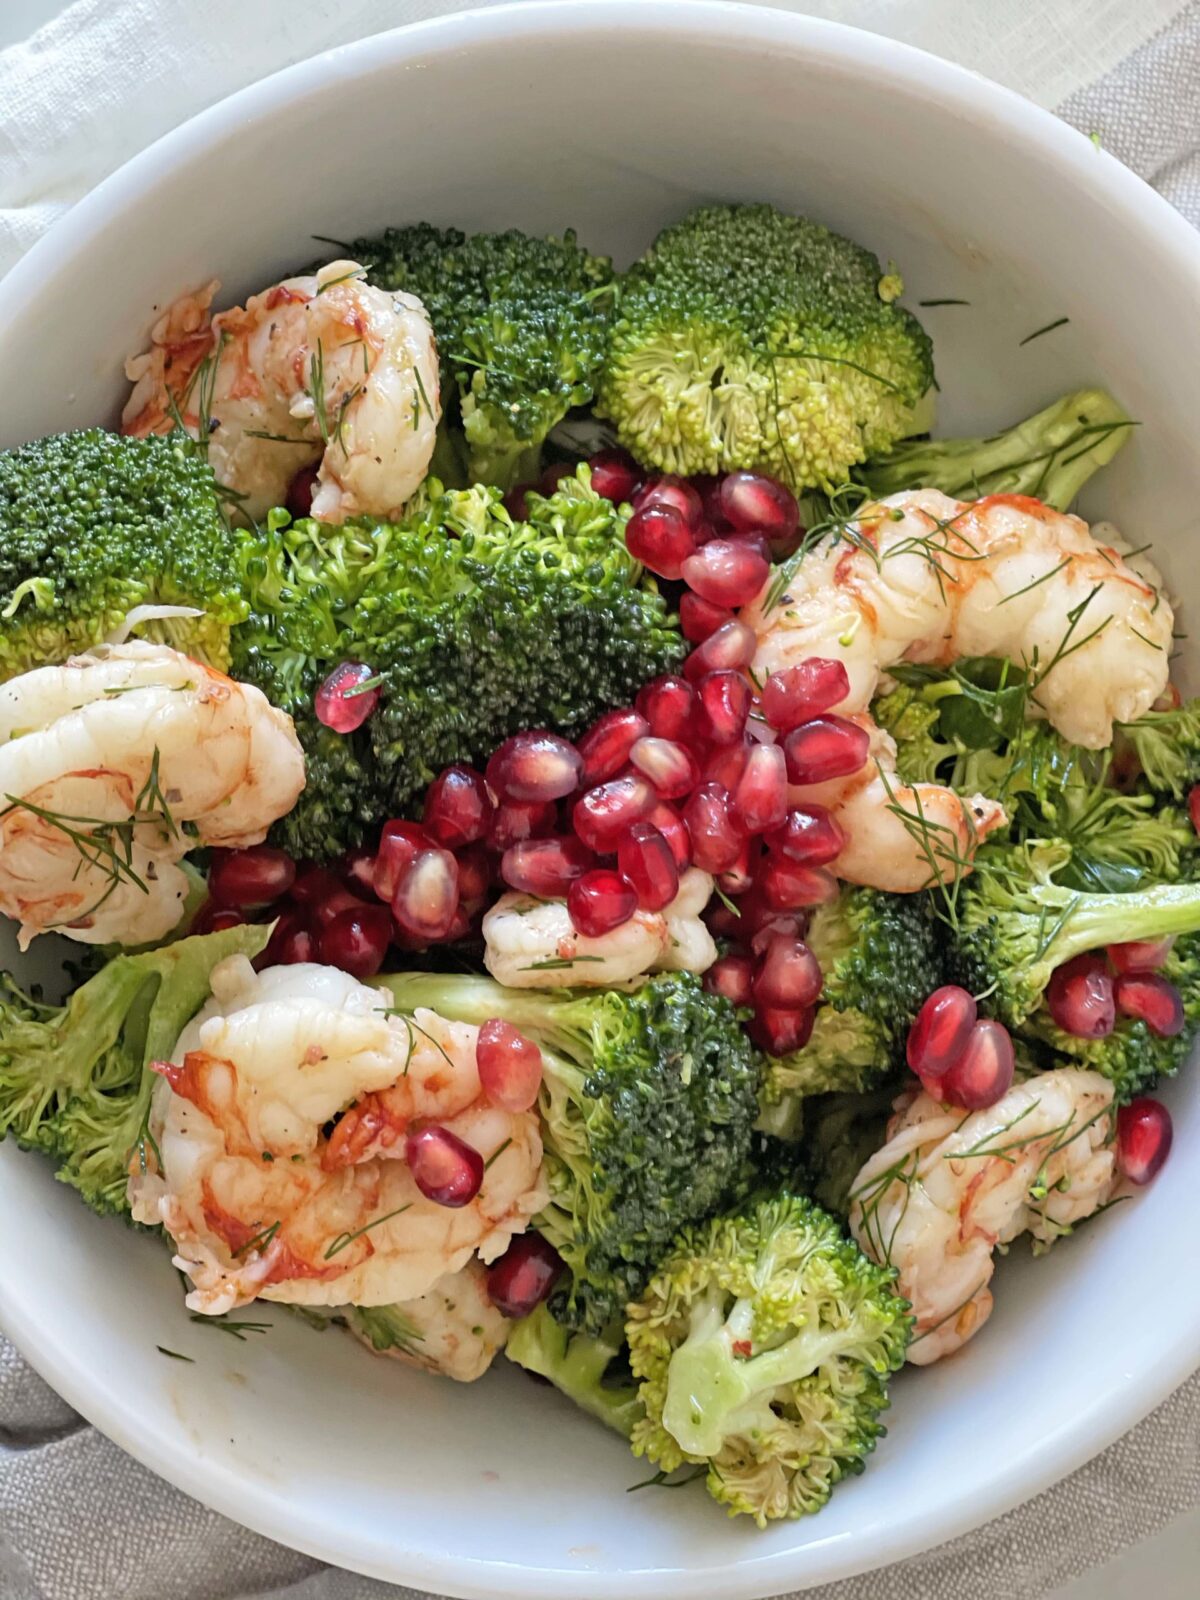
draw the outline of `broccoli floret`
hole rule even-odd
[[[880,498],[915,487],[933,487],[962,500],[1000,493],[1030,495],[1064,512],[1091,476],[1110,461],[1125,442],[1134,424],[1112,396],[1102,390],[1085,390],[1068,395],[1016,425],[989,437],[904,440],[879,459],[872,459],[854,475],[874,494]]]
[[[60,1006],[44,1005],[23,994],[5,977],[0,998],[0,1138],[10,1134],[24,1147],[40,1150],[56,1161],[58,1178],[76,1188],[88,1205],[99,1212],[125,1212],[129,1157],[141,1138],[149,1139],[144,1126],[155,1076],[146,1069],[149,1061],[168,1058],[182,1029],[208,997],[210,972],[219,961],[236,952],[253,956],[264,947],[269,929],[259,926],[242,926],[208,935],[186,938],[145,954],[115,956]]]
[[[192,446],[178,437],[133,439],[96,428],[43,438],[0,456],[0,680],[82,651],[110,636],[132,609],[142,605],[174,605],[201,608],[202,617],[161,619],[140,624],[138,636],[171,644],[223,668],[229,663],[229,628],[246,614],[234,572],[235,538],[222,517],[212,473]]]
[[[686,475],[742,468],[767,469],[796,488],[812,486],[827,490],[846,480],[852,466],[885,450],[913,428],[913,410],[934,381],[930,340],[912,315],[895,303],[896,284],[871,253],[817,223],[760,205],[705,205],[660,234],[648,253],[623,276],[596,409],[615,423],[622,441],[643,463]]]
[[[402,524],[350,523],[338,529],[272,512],[262,534],[246,541],[243,568],[253,615],[234,634],[233,669],[294,717],[308,765],[308,781],[296,808],[273,830],[275,839],[296,856],[325,859],[359,842],[365,829],[403,811],[450,762],[484,760],[505,737],[521,728],[551,726],[569,735],[581,731],[602,709],[629,702],[638,686],[681,660],[685,646],[661,596],[625,548],[623,516],[591,491],[586,466],[549,498],[530,495],[527,521],[514,523],[493,489],[446,492],[433,483]],[[349,735],[334,734],[316,721],[312,696],[324,677],[345,658],[367,663],[381,679],[382,701],[363,728]]]
[[[628,1439],[642,1412],[625,1354],[623,1329],[619,1320],[599,1334],[568,1330],[544,1304],[513,1325],[505,1350],[509,1360],[549,1381],[581,1409]]]
[[[410,973],[381,979],[405,1013],[426,1005],[445,1017],[477,1024],[499,1016],[539,1044],[545,1065],[540,1107],[550,1202],[534,1223],[560,1252],[571,1271],[571,1282],[555,1296],[553,1310],[566,1324],[599,1334],[643,1284],[679,1228],[720,1208],[742,1184],[757,1105],[759,1062],[728,1001],[705,992],[695,974],[663,974],[632,992],[604,990],[511,990],[479,977]]]
[[[1172,710],[1148,713],[1136,722],[1118,725],[1116,732],[1118,744],[1128,747],[1136,759],[1142,781],[1155,794],[1168,795],[1178,800],[1186,798],[1193,785],[1200,781],[1200,696]]]
[[[844,1219],[848,1215],[852,1185],[868,1158],[886,1143],[886,1127],[899,1086],[894,1082],[865,1093],[837,1093],[815,1097],[806,1102],[804,1132],[801,1148],[805,1179],[803,1187],[823,1208]]]
[[[611,261],[587,253],[569,231],[561,237],[533,238],[514,230],[468,237],[459,230],[420,225],[389,229],[379,238],[357,240],[345,248],[366,266],[369,282],[419,295],[428,312],[441,356],[444,422],[441,462],[452,454],[462,439],[467,479],[507,489],[521,477],[536,477],[543,439],[572,407],[591,401],[603,356],[613,297]]]
[[[627,1314],[630,1360],[646,1415],[633,1427],[633,1449],[669,1472],[687,1461],[707,1466],[708,1491],[733,1514],[749,1514],[760,1524],[819,1511],[841,1478],[860,1472],[884,1429],[877,1419],[888,1404],[888,1376],[901,1366],[912,1331],[908,1305],[893,1292],[894,1273],[869,1261],[811,1201],[784,1194],[686,1231]]]

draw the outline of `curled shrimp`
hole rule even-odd
[[[875,1260],[898,1269],[898,1289],[912,1304],[916,1322],[907,1360],[927,1365],[958,1349],[980,1330],[991,1312],[994,1250],[1027,1231],[1043,1249],[1106,1203],[1116,1185],[1113,1085],[1097,1073],[1061,1067],[1017,1082],[995,1106],[973,1113],[940,1103],[923,1092],[898,1099],[885,1145],[868,1160],[851,1186],[850,1228],[861,1248]]]
[[[700,916],[712,893],[713,878],[693,867],[682,875],[676,898],[660,912],[637,910],[629,920],[604,935],[591,938],[575,931],[564,900],[540,900],[519,892],[506,892],[484,916],[485,963],[495,980],[510,988],[578,986],[603,987],[629,982],[646,973],[664,970],[705,971],[717,957],[716,947]]]
[[[179,921],[188,889],[178,862],[197,845],[242,847],[262,841],[270,824],[291,809],[305,782],[304,758],[289,717],[271,705],[256,687],[241,684],[169,647],[137,641],[111,646],[18,676],[0,686],[0,868],[0,911],[19,921],[22,949],[37,934],[53,928],[84,943],[142,943],[164,937]]]
[[[358,263],[336,260],[314,275],[288,279],[213,317],[209,313],[217,282],[177,300],[153,327],[150,350],[126,362],[126,374],[134,386],[122,414],[122,431],[136,436],[168,432],[179,423],[204,442],[217,481],[232,493],[246,517],[257,518],[284,501],[295,474],[319,463],[311,514],[324,522],[339,523],[357,514],[395,515],[418,489],[428,470],[440,414],[437,350],[425,309],[415,296],[366,285]]]
[[[546,1201],[537,1114],[504,1112],[487,1103],[474,1065],[477,1029],[419,1009],[410,1020],[388,1015],[385,996],[335,969],[302,964],[255,971],[240,955],[220,963],[212,973],[212,999],[183,1031],[170,1062],[161,1062],[149,1118],[153,1161],[134,1162],[128,1192],[135,1220],[164,1225],[176,1247],[175,1262],[194,1284],[186,1303],[197,1312],[216,1315],[257,1297],[291,1303],[372,1306],[413,1300],[472,1260],[497,1258]],[[405,1158],[405,1133],[412,1124],[444,1127],[479,1153],[487,1165],[475,1198],[455,1208],[435,1203],[418,1190]]]
[[[1167,686],[1174,615],[1154,569],[1095,539],[1084,522],[1023,495],[997,495],[962,503],[932,489],[915,489],[863,507],[843,537],[833,534],[805,555],[779,593],[775,578],[741,615],[759,637],[754,666],[760,678],[811,656],[836,657],[846,665],[851,687],[839,711],[864,711],[888,667],[902,660],[949,665],[958,658],[977,656],[1007,657],[1027,669],[1033,683],[1030,705],[1071,742],[1093,749],[1111,744],[1114,721],[1132,721],[1146,712]]]
[[[487,1294],[486,1269],[474,1258],[465,1267],[438,1280],[427,1292],[416,1299],[376,1310],[350,1307],[347,1322],[350,1331],[373,1352],[461,1382],[472,1382],[481,1377],[507,1341],[512,1324],[494,1305]]]

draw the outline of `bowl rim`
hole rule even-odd
[[[58,264],[74,259],[115,216],[136,207],[146,187],[245,122],[260,120],[332,82],[426,58],[521,40],[621,31],[645,36],[689,34],[696,38],[776,49],[875,76],[912,91],[1038,155],[1059,181],[1075,181],[1135,224],[1178,274],[1192,276],[1200,300],[1200,236],[1180,214],[1127,167],[1051,113],[992,80],[912,46],[844,24],[730,0],[520,0],[486,9],[451,14],[366,36],[291,65],[223,99],[164,135],[111,174],[55,224],[6,275],[0,336],[42,295]],[[599,1573],[565,1568],[527,1570],[506,1561],[404,1550],[402,1571],[379,1560],[378,1549],[343,1529],[314,1530],[290,1511],[286,1496],[187,1449],[181,1430],[148,1432],[144,1421],[102,1386],[70,1349],[47,1343],[21,1284],[0,1281],[0,1323],[27,1360],[64,1399],[132,1457],[205,1504],[245,1526],[309,1555],[384,1579],[478,1600],[586,1600],[598,1590],[623,1600],[658,1600],[672,1568]],[[740,1600],[843,1578],[899,1561],[961,1535],[1035,1496],[1092,1458],[1149,1413],[1200,1365],[1199,1327],[1163,1329],[1157,1360],[1117,1392],[1098,1396],[1094,1404],[1001,1465],[987,1485],[962,1495],[952,1507],[930,1506],[900,1527],[809,1539],[803,1546],[742,1556],[703,1571],[707,1600]]]

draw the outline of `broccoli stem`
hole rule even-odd
[[[608,1386],[603,1382],[607,1369],[618,1356],[623,1342],[619,1326],[614,1334],[590,1335],[583,1332],[572,1334],[556,1320],[544,1304],[512,1327],[505,1354],[516,1364],[550,1381],[581,1409],[627,1439],[643,1411],[633,1382]]]
[[[1200,886],[1191,884],[1158,885],[1126,894],[1079,893],[1059,903],[1057,926],[1052,920],[1054,910],[1048,912],[1048,937],[1044,957],[1054,968],[1079,955],[1112,943],[1150,941],[1200,930]]]

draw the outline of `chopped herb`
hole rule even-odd
[[[969,306],[970,302],[965,299],[947,297],[930,299],[918,301],[918,305],[923,308],[930,308],[944,306]]]
[[[324,1254],[324,1259],[328,1260],[343,1250],[356,1239],[378,1226],[410,1209],[413,1202],[409,1202],[400,1207],[373,1220],[355,1231],[338,1235],[332,1242]]]
[[[194,1364],[194,1358],[180,1353],[160,1345],[156,1345],[157,1351],[168,1358],[175,1360]]]
[[[1034,331],[1019,342],[1019,347],[1023,347],[1041,336],[1069,323],[1071,319],[1067,316],[1063,316]]]

